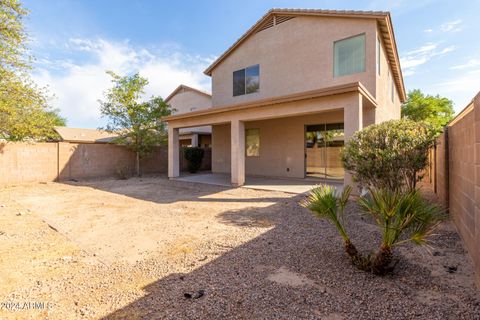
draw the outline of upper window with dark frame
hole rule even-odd
[[[366,71],[365,70],[365,34],[355,36],[334,42],[334,77],[343,76]]]
[[[260,69],[259,65],[255,65],[239,70],[233,72],[233,96],[243,95],[258,92],[260,86],[259,79],[259,75]]]

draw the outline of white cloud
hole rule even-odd
[[[440,30],[444,32],[456,32],[461,30],[462,29],[461,26],[462,20],[460,19],[458,19],[456,20],[444,23],[440,25]]]
[[[455,50],[455,46],[450,46],[442,48],[439,48],[439,43],[427,43],[419,48],[405,53],[401,58],[401,64],[403,71],[404,76],[414,75],[417,67],[426,63],[435,57],[439,57],[444,55]]]
[[[165,46],[158,49],[148,49],[131,45],[128,41],[118,42],[109,41],[104,39],[81,39],[75,38],[69,40],[65,45],[68,51],[75,54],[80,54],[84,61],[80,63],[69,60],[57,60],[43,59],[38,61],[39,66],[38,71],[34,74],[34,78],[39,85],[48,86],[55,97],[52,101],[52,105],[60,109],[62,115],[66,117],[69,125],[74,126],[97,127],[103,123],[100,117],[98,100],[102,98],[104,93],[111,85],[110,78],[104,71],[111,70],[122,75],[138,72],[149,80],[149,84],[146,88],[146,96],[157,95],[165,97],[180,84],[184,84],[205,90],[210,92],[210,83],[209,78],[203,75],[203,70],[211,63],[213,59],[182,53],[178,48]]]
[[[433,31],[434,30],[430,28],[428,29],[422,30],[426,33],[432,33]]]
[[[480,59],[473,58],[473,59],[468,60],[467,63],[463,64],[461,64],[454,66],[450,67],[450,69],[461,69],[472,68],[480,66]]]
[[[469,73],[462,73],[455,77],[451,77],[449,80],[437,83],[433,86],[437,92],[443,96],[447,96],[451,99],[456,102],[455,109],[457,112],[463,109],[480,90],[480,72],[471,72]]]

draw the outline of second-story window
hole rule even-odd
[[[233,72],[233,96],[243,95],[258,92],[260,87],[259,80],[259,73],[260,69],[259,65],[255,65],[239,70]]]
[[[365,71],[365,33],[357,36],[352,37],[334,42],[334,77],[348,75]]]

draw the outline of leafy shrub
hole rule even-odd
[[[116,177],[120,180],[126,180],[130,178],[130,169],[128,166],[122,165],[117,165],[116,170]]]
[[[394,191],[399,190],[414,190],[417,182],[423,177],[419,174],[428,166],[428,150],[433,146],[435,139],[435,130],[428,124],[405,119],[400,120],[393,120],[370,126],[356,133],[347,143],[342,153],[342,161],[345,169],[351,172],[354,180],[364,187],[382,188]]]
[[[337,192],[333,186],[321,185],[311,191],[309,195],[302,205],[314,213],[317,217],[330,221],[337,229],[344,242],[344,249],[354,265],[362,270],[371,272],[375,274],[382,275],[392,270],[393,252],[394,247],[403,243],[410,242],[419,245],[425,245],[440,221],[444,218],[439,207],[424,200],[418,190],[413,190],[406,192],[394,191],[386,189],[370,189],[368,194],[358,200],[363,211],[373,217],[382,234],[382,241],[376,254],[362,255],[352,242],[345,229],[343,212],[346,205],[351,188],[347,186],[342,193]]]
[[[196,147],[188,147],[184,149],[184,156],[187,161],[188,170],[190,173],[194,173],[198,171],[200,169],[202,162],[204,154],[204,150],[202,148]]]

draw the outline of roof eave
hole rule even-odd
[[[402,72],[400,63],[400,59],[398,55],[398,51],[397,47],[396,42],[393,25],[390,13],[388,13],[386,17],[387,24],[389,31],[390,37],[392,40],[392,49],[394,53],[395,57],[394,62],[395,63],[398,74],[398,79],[397,81],[400,87],[400,100],[403,104],[407,99],[406,91]]]
[[[164,99],[165,104],[166,103],[174,97],[182,88],[187,89],[200,94],[207,96],[211,98],[211,94],[207,92],[182,84],[180,84],[177,88]]]

